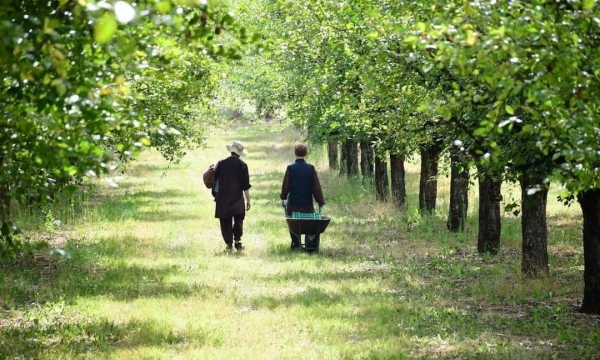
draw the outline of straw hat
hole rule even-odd
[[[235,140],[231,145],[226,145],[228,151],[232,153],[235,153],[241,157],[247,155],[247,153],[245,149],[244,148],[244,144],[239,141]]]

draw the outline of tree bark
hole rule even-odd
[[[540,183],[524,174],[521,178],[521,216],[522,238],[522,272],[529,277],[537,277],[541,275],[548,275],[549,271],[548,262],[547,239],[547,232],[546,209],[548,192],[548,188],[543,188],[533,194],[528,195],[528,190]]]
[[[390,155],[391,185],[392,197],[394,202],[398,208],[402,210],[406,209],[407,202],[406,201],[406,174],[404,166],[404,156],[396,155]]]
[[[582,191],[577,197],[583,213],[583,239],[584,261],[584,294],[581,309],[581,313],[600,314],[600,189]]]
[[[7,221],[10,215],[10,209],[11,201],[8,193],[9,191],[8,186],[4,184],[0,184],[0,223]]]
[[[10,198],[8,192],[8,185],[4,184],[0,184],[0,255],[6,255],[6,253],[11,251],[12,241],[11,227],[10,216]]]
[[[500,245],[501,226],[500,209],[500,201],[502,200],[501,191],[501,181],[487,177],[479,177],[479,224],[478,243],[477,247],[479,253],[484,253],[488,252],[494,255],[498,253]]]
[[[361,163],[360,161],[361,172],[363,177],[372,177],[374,172],[373,165],[373,150],[372,146],[369,142],[365,141],[360,141],[360,155]]]
[[[431,213],[434,209],[435,211],[437,195],[437,186],[438,164],[441,148],[438,146],[429,146],[421,149],[421,168],[419,194],[419,209],[422,214],[426,212]]]
[[[339,175],[344,177],[347,173],[348,153],[347,140],[343,140],[340,147],[341,149],[341,154],[339,168]]]
[[[388,188],[389,184],[387,168],[387,163],[383,157],[377,156],[375,159],[375,175],[376,195],[376,199],[380,201],[387,201],[389,197],[389,192]]]
[[[338,154],[338,142],[335,140],[333,140],[328,142],[328,152],[329,168],[333,170],[334,170],[338,169],[339,165]]]
[[[346,163],[347,177],[355,177],[359,175],[359,163],[358,146],[357,142],[353,141],[346,141],[346,150],[347,154]]]
[[[465,161],[464,162],[459,154],[451,154],[451,175],[449,212],[447,224],[448,229],[452,232],[464,231],[464,228],[468,210],[469,173],[469,170]]]

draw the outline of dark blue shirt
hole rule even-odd
[[[312,207],[313,203],[313,195],[315,200],[320,206],[324,205],[324,200],[319,180],[315,169],[313,165],[309,164],[303,159],[298,159],[292,164],[287,167],[280,197],[283,200],[287,199],[289,207]]]

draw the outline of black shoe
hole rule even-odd
[[[226,244],[226,252],[231,252],[233,248],[234,247],[230,244]]]
[[[241,251],[245,248],[243,246],[241,242],[242,241],[237,241],[236,240],[235,245],[236,250]]]

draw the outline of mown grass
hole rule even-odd
[[[600,319],[577,313],[583,289],[579,208],[565,208],[551,200],[549,227],[550,231],[551,277],[538,280],[524,279],[520,273],[520,220],[507,215],[503,222],[502,252],[496,257],[478,255],[475,250],[477,229],[475,185],[472,190],[470,215],[465,233],[451,235],[444,226],[448,196],[448,178],[440,177],[438,212],[426,218],[417,215],[418,164],[407,165],[410,208],[401,214],[392,205],[376,203],[369,182],[340,179],[336,173],[325,170],[327,160],[322,147],[312,146],[309,158],[319,169],[328,203],[324,211],[334,219],[322,238],[319,254],[290,253],[289,238],[277,197],[285,165],[293,160],[291,147],[302,136],[291,130],[254,125],[212,135],[207,148],[192,152],[178,165],[169,167],[157,154],[148,151],[133,164],[116,189],[98,185],[73,205],[59,205],[39,217],[24,217],[31,239],[45,238],[69,252],[71,259],[50,256],[43,252],[0,265],[0,358],[95,358],[302,359],[513,359],[600,359]],[[247,216],[244,239],[246,250],[240,254],[225,254],[209,192],[203,186],[201,176],[208,164],[226,155],[225,145],[235,138],[245,142],[251,155],[246,159],[251,171],[253,207]],[[505,200],[518,193],[512,186],[505,186]]]

